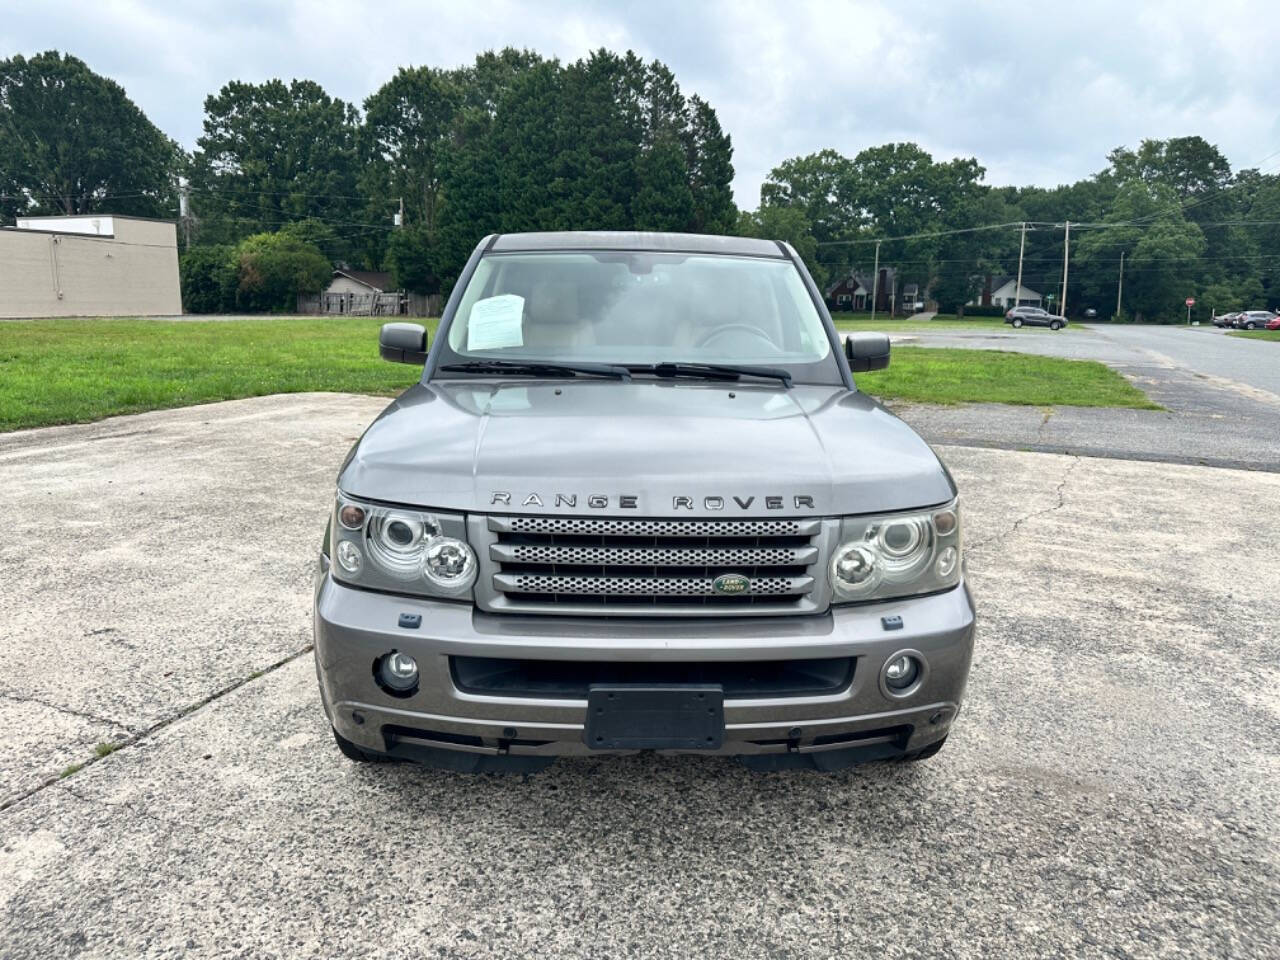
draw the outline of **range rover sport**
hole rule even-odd
[[[790,245],[755,239],[647,233],[551,233],[490,236],[476,248],[453,289],[430,350],[423,326],[389,322],[379,336],[383,358],[424,366],[420,381],[391,403],[351,449],[340,471],[314,592],[315,658],[323,704],[340,750],[353,761],[407,760],[468,771],[533,771],[557,758],[648,750],[733,755],[756,769],[837,768],[866,760],[927,757],[941,749],[959,712],[972,654],[975,614],[963,574],[960,513],[954,481],[927,443],[855,385],[854,374],[888,365],[888,337],[864,332],[841,340],[804,265]]]

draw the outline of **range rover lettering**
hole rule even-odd
[[[489,236],[474,250],[449,299],[432,344],[419,324],[387,323],[379,336],[383,358],[423,366],[420,380],[387,407],[352,448],[340,470],[314,591],[315,659],[323,705],[340,751],[356,761],[406,760],[466,771],[534,771],[561,757],[652,751],[732,755],[755,769],[837,768],[868,760],[931,757],[945,743],[960,709],[973,649],[974,611],[962,563],[961,513],[954,480],[930,447],[857,385],[855,376],[889,365],[889,338],[868,332],[841,339],[802,260],[788,244],[755,239],[648,233],[550,233]]]

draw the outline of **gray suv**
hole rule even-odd
[[[1264,329],[1269,322],[1275,319],[1276,314],[1266,310],[1253,310],[1240,313],[1235,316],[1233,322],[1234,327],[1245,330]]]
[[[1004,321],[1017,329],[1025,325],[1034,326],[1046,326],[1053,330],[1058,330],[1067,325],[1066,317],[1051,314],[1041,308],[1028,306],[1017,306],[1006,312]]]
[[[853,374],[888,366],[889,342],[883,334],[857,334],[841,342],[815,285],[790,245],[755,239],[642,233],[553,233],[491,236],[477,246],[453,290],[429,353],[422,326],[392,322],[381,329],[382,357],[423,367],[421,380],[388,406],[353,447],[342,466],[315,587],[315,659],[324,707],[341,752],[356,761],[408,760],[466,771],[533,771],[557,758],[650,750],[735,755],[754,769],[839,768],[865,760],[928,757],[940,750],[959,711],[973,650],[974,610],[963,574],[960,515],[953,478],[926,442],[855,385]]]

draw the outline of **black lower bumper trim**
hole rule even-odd
[[[659,685],[664,684],[706,684],[722,687],[726,699],[758,698],[762,699],[835,694],[847,689],[853,678],[855,657],[754,661],[571,661],[467,657],[450,657],[453,682],[461,692],[510,697],[587,699],[591,686],[605,684]]]

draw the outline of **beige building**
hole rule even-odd
[[[0,318],[26,318],[69,316],[148,316],[181,314],[176,226],[173,222],[108,215],[65,217],[20,217],[13,228],[0,228]]]

